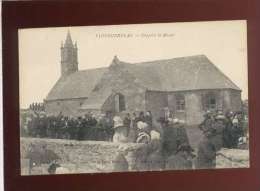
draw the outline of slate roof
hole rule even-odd
[[[143,86],[150,90],[167,91],[182,91],[189,90],[212,89],[232,89],[239,90],[241,89],[237,86],[224,74],[204,55],[195,55],[197,56],[192,56],[176,58],[171,59],[146,62],[134,64],[125,64],[125,69],[135,76]]]
[[[136,82],[147,89],[157,91],[182,91],[191,90],[214,89],[232,89],[241,91],[238,86],[237,86],[225,75],[204,55],[197,55],[185,57],[162,60],[132,64],[120,61],[115,57],[111,65],[116,63],[123,70],[134,76]],[[105,71],[108,72],[111,67],[107,68],[104,68],[79,71],[72,74],[64,78],[60,78],[47,96],[46,100],[64,99],[85,97],[89,96],[97,83],[98,83]],[[98,102],[103,102],[103,96],[100,96],[100,99],[94,98],[99,100]],[[98,96],[92,93],[93,95]]]
[[[91,92],[88,99],[84,101],[84,104],[79,108],[82,109],[100,109],[105,102],[108,98],[109,97],[113,95],[115,93],[109,88],[107,88],[107,91],[102,91],[102,92],[100,95],[99,93],[94,91],[95,92]]]
[[[84,70],[76,72],[64,77],[61,77],[56,83],[47,96],[46,99],[47,100],[67,99],[74,98],[83,98],[88,96],[99,80],[107,69],[108,68],[97,68],[99,69],[94,69]]]

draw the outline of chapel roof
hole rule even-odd
[[[131,73],[146,87],[150,90],[167,91],[179,91],[192,90],[215,89],[231,89],[240,90],[240,88],[236,85],[221,71],[204,55],[196,55],[194,56],[182,57],[170,59],[152,61],[134,64],[127,64],[126,67],[130,73]]]
[[[56,83],[49,93],[46,98],[46,100],[69,99],[74,98],[83,98],[88,97],[92,90],[103,74],[107,69],[108,68],[99,68],[97,69],[91,69],[79,71],[73,73],[67,76],[60,77],[60,78]]]
[[[79,71],[64,77],[60,78],[47,96],[46,100],[66,99],[87,97],[90,95],[97,95],[92,92],[96,85],[101,82],[102,77],[105,73],[109,73],[113,67],[118,67],[122,70],[133,76],[135,82],[149,90],[154,91],[181,91],[192,90],[215,89],[232,89],[241,91],[239,87],[237,86],[223,73],[204,55],[197,55],[193,56],[183,57],[169,59],[137,63],[128,63],[120,61],[116,56],[113,60],[109,68],[92,69]],[[110,87],[109,91],[114,88]]]

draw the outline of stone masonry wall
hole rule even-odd
[[[78,112],[79,108],[83,102],[87,99],[85,98],[78,98],[80,99],[75,99],[59,100],[49,101],[45,102],[45,106],[46,110],[47,113],[53,115],[58,115],[61,111],[63,115],[70,116],[78,116],[79,114]]]
[[[144,108],[148,111],[151,111],[153,116],[154,121],[155,123],[157,118],[165,116],[164,115],[164,108],[168,106],[167,92],[161,92],[151,91],[147,91],[145,95],[145,104],[146,108]]]
[[[249,156],[249,150],[235,149],[228,149],[224,148],[217,152],[216,163],[216,168],[248,168],[250,167]]]
[[[71,140],[51,139],[29,138],[21,138],[20,143],[21,161],[21,166],[28,157],[28,153],[33,147],[38,151],[42,150],[42,147],[45,145],[47,150],[51,150],[61,158],[61,165],[69,169],[69,173],[82,173],[105,172],[113,172],[114,160],[117,155],[120,151],[125,150],[129,151],[126,156],[129,166],[129,170],[131,170],[135,164],[137,160],[139,160],[146,155],[147,149],[144,144],[128,143],[117,143],[97,141],[77,141]],[[46,168],[45,170],[35,174],[47,174]],[[44,167],[48,164],[43,164]],[[22,166],[22,173],[24,171]]]

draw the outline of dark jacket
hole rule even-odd
[[[166,158],[176,153],[179,144],[178,140],[178,137],[177,128],[173,127],[173,125],[166,125],[164,128],[164,130],[162,140],[162,152],[164,156]]]
[[[176,153],[179,146],[183,144],[188,144],[189,146],[189,142],[186,130],[183,126],[182,124],[170,124],[165,126],[163,136],[162,150],[163,154],[166,158]]]
[[[184,153],[180,151],[181,152],[176,153],[176,154],[169,157],[166,162],[166,166],[165,169],[168,170],[179,170],[192,169],[192,161],[187,158]]]
[[[204,137],[202,141],[199,144],[198,149],[198,153],[196,165],[196,168],[202,169],[206,169],[215,168],[216,164],[216,150],[214,144],[206,137]]]
[[[213,143],[216,149],[216,151],[220,150],[223,146],[223,133],[225,126],[223,121],[219,120],[218,120],[213,123],[212,127],[214,131],[210,137],[210,141]]]

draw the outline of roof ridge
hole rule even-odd
[[[185,56],[172,58],[166,59],[161,59],[148,61],[140,62],[136,62],[130,63],[132,62],[127,62],[120,60],[119,59],[120,64],[129,65],[134,65],[134,66],[143,64],[152,63],[160,64],[156,62],[163,61],[169,61],[177,59],[186,59],[190,58],[199,57],[207,58],[208,57],[203,54],[199,54],[197,55]],[[80,70],[76,71],[78,72],[82,72],[92,70],[106,69],[110,67],[108,66],[105,67],[91,68]]]
[[[158,62],[164,61],[162,62],[175,60],[182,59],[197,58],[206,58],[208,57],[204,54],[199,54],[195,55],[187,56],[177,57],[165,59],[161,59],[148,61],[141,62],[129,63],[123,62],[127,64],[132,64],[136,65],[141,64],[154,63],[159,64]]]
[[[75,73],[79,72],[83,72],[93,70],[99,70],[106,69],[109,67],[100,67],[96,68],[91,68],[80,70],[79,70],[76,72]]]

